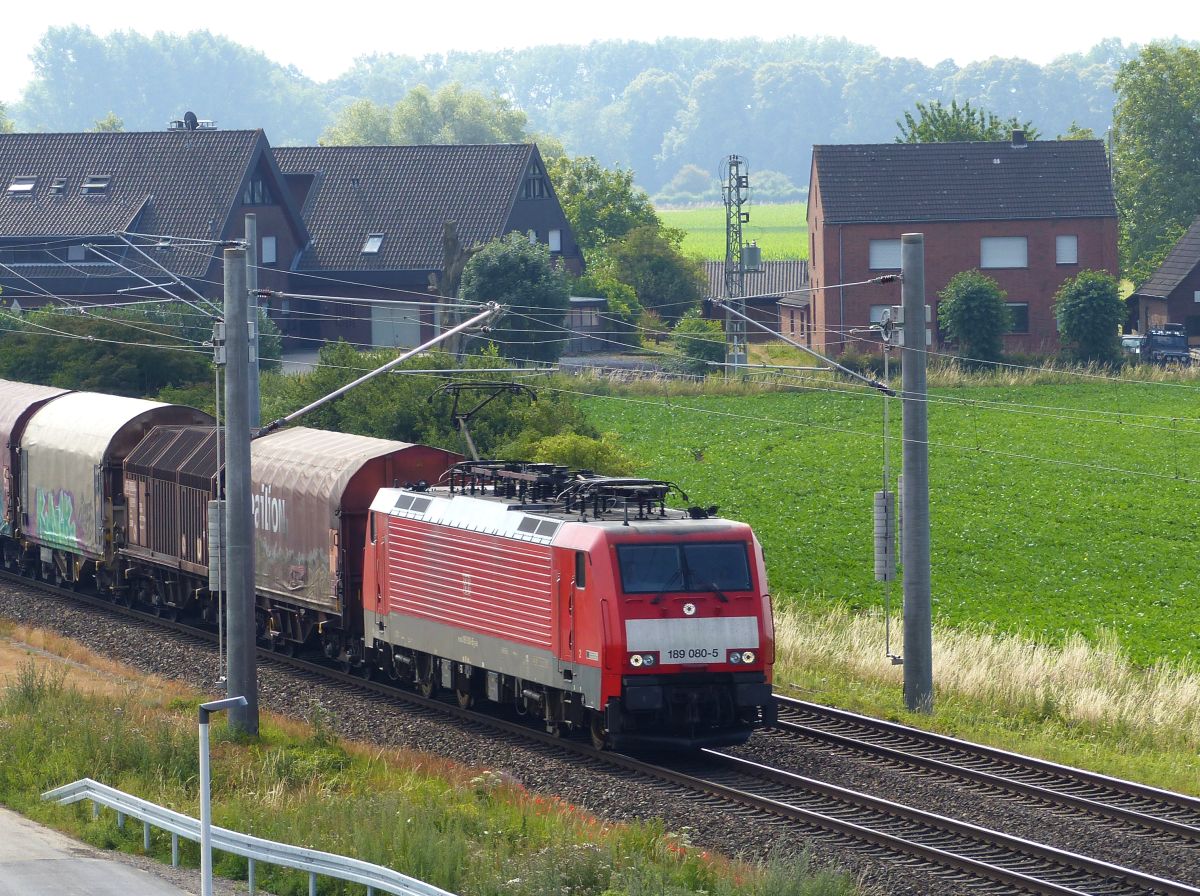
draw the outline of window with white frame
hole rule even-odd
[[[277,244],[275,236],[264,236],[261,240],[260,264],[277,264]]]
[[[874,270],[898,270],[901,266],[901,241],[897,239],[869,240],[869,269]]]
[[[870,323],[877,324],[881,322],[884,312],[890,309],[891,305],[872,305],[870,308]]]
[[[1073,265],[1078,264],[1078,237],[1075,235],[1056,235],[1056,264]]]
[[[561,230],[557,229],[551,229],[548,233],[548,245],[551,252],[562,252],[562,247]]]
[[[1028,249],[1026,236],[1018,237],[985,237],[980,240],[980,266],[985,269],[994,268],[1028,268]]]

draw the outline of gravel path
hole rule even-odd
[[[426,718],[407,709],[354,693],[334,683],[320,683],[278,667],[259,667],[260,705],[267,710],[307,719],[319,703],[332,728],[345,738],[437,754],[470,766],[504,772],[532,791],[559,797],[608,821],[662,818],[668,830],[688,830],[691,843],[732,857],[759,858],[774,852],[796,854],[808,849],[816,865],[841,868],[858,880],[866,893],[945,894],[970,891],[935,877],[818,840],[797,843],[793,835],[766,823],[747,826],[745,820],[714,809],[714,803],[685,798],[665,786],[628,777],[624,772],[582,770],[569,759],[535,746],[506,742],[470,726]],[[738,753],[815,777],[1072,850],[1100,856],[1118,864],[1137,863],[1166,876],[1187,879],[1180,869],[1196,868],[1200,858],[1195,850],[1167,847],[1148,838],[1117,833],[1100,821],[1072,819],[965,786],[946,785],[921,775],[835,755],[823,747],[801,748],[780,737],[759,735]],[[0,583],[0,617],[53,630],[137,669],[216,693],[217,662],[214,650],[166,632],[151,639],[119,619],[101,619],[90,610]]]

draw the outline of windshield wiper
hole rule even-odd
[[[669,580],[665,582],[662,589],[650,602],[653,605],[657,605],[663,600],[673,584],[682,578],[682,567],[679,567],[673,574]]]
[[[729,603],[729,598],[717,586],[715,582],[711,582],[709,585],[710,589],[719,600],[724,603]]]

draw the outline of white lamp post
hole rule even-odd
[[[199,746],[200,780],[201,866],[201,896],[212,896],[211,804],[210,799],[209,735],[209,716],[213,713],[229,709],[235,706],[244,706],[248,703],[244,696],[236,696],[199,705]]]

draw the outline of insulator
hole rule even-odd
[[[887,491],[877,491],[874,496],[874,537],[875,559],[875,577],[877,581],[892,581],[896,578],[895,501],[894,493]]]

